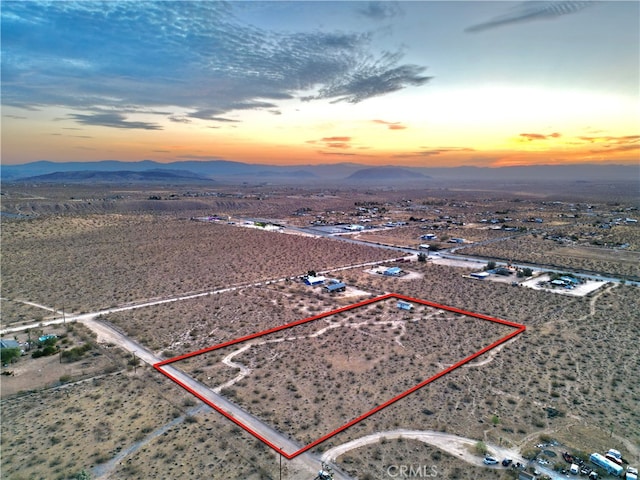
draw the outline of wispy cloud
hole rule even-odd
[[[334,136],[330,137],[325,137],[318,140],[311,140],[306,143],[308,143],[321,146],[325,148],[340,149],[348,149],[352,147],[351,142],[352,138],[348,136]]]
[[[337,31],[287,32],[269,31],[247,24],[234,15],[234,3],[186,1],[175,2],[6,2],[2,14],[3,104],[34,110],[56,105],[78,112],[71,117],[80,123],[117,128],[158,129],[159,125],[138,120],[134,111],[165,115],[167,120],[184,122],[186,118],[228,123],[234,122],[232,112],[246,110],[266,110],[276,115],[280,113],[278,102],[297,98],[356,103],[406,88],[424,85],[431,78],[423,74],[426,67],[403,63],[403,52],[380,52],[373,49],[372,34]],[[397,13],[396,7],[386,2],[368,4],[359,12],[371,18],[386,18]]]
[[[604,142],[617,144],[634,143],[640,143],[640,135],[628,135],[626,136],[583,136],[577,137],[581,140],[591,143],[600,143]]]
[[[640,135],[612,136],[605,135],[601,136],[581,136],[577,138],[593,147],[589,151],[590,153],[599,154],[608,154],[616,152],[628,152],[638,150],[640,150]]]
[[[466,32],[478,32],[512,24],[542,20],[552,19],[561,16],[576,13],[596,3],[595,1],[570,1],[526,1],[512,8],[510,12],[481,23],[473,25],[465,29]]]
[[[388,130],[403,130],[407,128],[407,127],[399,122],[391,122],[375,119],[377,120],[373,120],[373,123],[375,123],[387,126]]]
[[[304,101],[323,99],[329,99],[334,103],[339,102],[358,103],[366,99],[394,92],[410,86],[421,86],[428,82],[432,77],[423,75],[426,67],[408,64],[404,65],[397,65],[402,55],[399,51],[394,53],[386,52],[376,60],[368,59],[352,68],[343,75],[339,75],[327,80],[316,95],[303,97]]]
[[[115,128],[130,129],[158,130],[162,129],[159,125],[147,122],[133,121],[127,121],[124,115],[116,113],[96,113],[92,114],[70,114],[69,116],[74,119],[80,124],[111,127]]]
[[[348,156],[350,157],[359,155],[361,154],[343,152],[325,151],[319,151],[317,152],[319,155],[328,156]]]
[[[590,153],[598,153],[602,154],[604,153],[623,152],[627,152],[636,150],[640,150],[640,144],[629,144],[625,145],[603,145],[601,149],[594,149],[590,150]]]
[[[547,140],[553,138],[557,138],[562,137],[560,133],[555,132],[550,134],[528,133],[522,133],[518,136],[520,137],[526,141]]]
[[[395,155],[395,157],[400,158],[423,157],[429,157],[452,153],[472,152],[476,151],[472,148],[466,147],[447,147],[427,148],[425,147],[424,149],[404,154]]]
[[[358,10],[360,14],[374,20],[385,20],[396,16],[401,13],[400,7],[396,2],[383,1],[370,1],[363,7]]]
[[[188,118],[181,116],[176,116],[172,115],[168,117],[171,122],[178,123],[186,123],[184,124],[192,123],[192,120]]]

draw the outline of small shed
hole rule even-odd
[[[413,307],[413,305],[408,302],[402,301],[398,301],[397,304],[397,308],[403,310],[410,311]]]
[[[401,272],[402,271],[400,267],[390,267],[383,271],[384,276],[385,275],[390,276],[399,276]]]

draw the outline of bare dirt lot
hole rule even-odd
[[[249,342],[217,350],[176,364],[213,388],[231,381],[240,371],[245,370],[237,383],[227,384],[222,393],[301,442],[307,444],[405,391],[511,332],[514,328],[416,304],[410,312],[398,310],[396,299],[389,299],[265,336]]]

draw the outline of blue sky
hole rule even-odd
[[[221,159],[263,163],[314,163],[352,161],[374,164],[493,166],[536,163],[637,163],[640,144],[640,10],[638,2],[537,1],[519,2],[453,1],[439,2],[142,2],[2,1],[2,162],[17,163],[46,159],[56,161]]]

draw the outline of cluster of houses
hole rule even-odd
[[[314,287],[320,286],[324,287],[325,291],[329,293],[343,292],[346,291],[347,285],[341,280],[333,278],[328,278],[313,271],[310,271],[301,277],[302,280],[306,285]],[[398,277],[404,275],[405,273],[400,267],[394,266],[389,266],[376,270],[377,273],[385,276],[394,277]]]
[[[320,275],[316,275],[314,271],[302,277],[305,284],[311,286],[323,286],[328,293],[343,292],[346,290],[346,284],[338,279],[328,279],[325,277]]]
[[[59,338],[54,334],[46,334],[39,337],[37,344],[35,341],[29,342],[19,342],[13,339],[0,339],[0,350],[9,349],[16,349],[20,351],[20,355],[25,355],[27,350],[31,349],[34,345],[44,344],[48,340],[55,339]]]
[[[569,276],[564,276],[552,280],[548,283],[554,287],[559,287],[567,289],[573,289],[578,285],[582,283],[582,280],[578,278]]]

